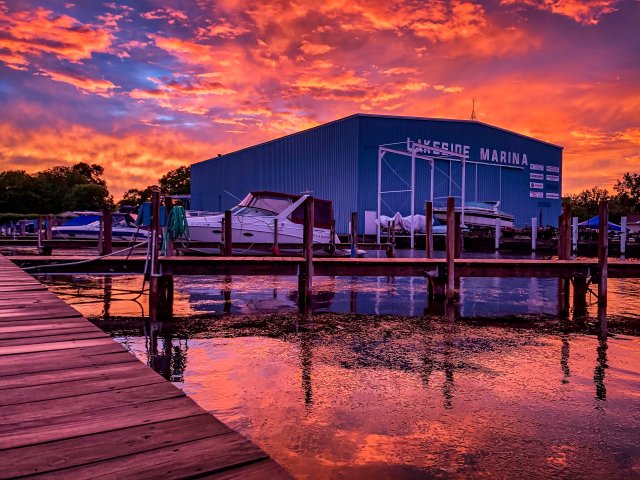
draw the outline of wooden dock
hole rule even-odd
[[[291,478],[282,468],[251,442],[206,412],[177,388],[138,360],[123,347],[6,258],[0,256],[0,419],[0,479],[37,475],[47,478],[202,478]]]
[[[179,275],[297,275],[299,267],[306,261],[300,257],[261,257],[174,256],[170,257],[159,257],[158,261],[164,274]],[[590,276],[599,274],[598,260],[514,259],[475,259],[455,258],[455,278],[468,277],[523,277],[564,278],[576,276]],[[446,259],[410,258],[328,258],[314,257],[312,261],[314,276],[415,276],[420,277],[444,275],[447,265]],[[73,256],[59,256],[15,256],[5,257],[21,267],[34,268],[33,272],[48,273],[80,273],[97,274],[123,273],[140,274],[144,271],[145,257],[114,256],[101,259],[91,255]],[[640,262],[611,260],[608,264],[608,277],[613,278],[640,278]]]

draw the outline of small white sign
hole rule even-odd
[[[560,197],[558,193],[546,193],[546,198],[549,199],[559,199]]]
[[[543,183],[535,182],[530,182],[530,188],[533,189],[543,189],[544,187]]]
[[[532,164],[534,163],[530,164],[530,168],[531,170],[544,171],[544,166],[539,164]]]
[[[560,172],[560,168],[556,166],[547,166],[546,169],[547,172],[551,172],[558,173]]]
[[[534,191],[530,191],[530,198],[544,198],[544,196],[543,192]]]
[[[530,173],[530,179],[535,180],[544,180],[544,174],[536,173]]]
[[[547,173],[546,178],[548,181],[559,182],[559,176],[555,175],[548,175]]]

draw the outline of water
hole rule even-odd
[[[152,324],[146,320],[146,296],[130,302],[140,285],[140,277],[49,277],[45,279],[59,284],[54,291],[76,295],[65,298],[135,354],[181,388],[201,406],[255,442],[296,477],[320,479],[433,478],[640,478],[640,280],[609,280],[609,336],[600,336],[594,303],[587,306],[587,316],[558,318],[557,281],[544,279],[462,279],[459,306],[452,315],[427,306],[424,280],[403,278],[315,278],[314,312],[304,317],[296,312],[296,279],[284,277],[177,277],[173,320]]]

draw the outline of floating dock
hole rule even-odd
[[[137,359],[119,344],[6,258],[0,256],[0,419],[0,479],[37,475],[50,478],[186,478],[290,478],[286,471],[249,440],[232,430],[196,404],[180,390]]]

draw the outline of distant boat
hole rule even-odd
[[[273,244],[276,221],[278,232],[278,243],[289,244],[303,244],[304,202],[310,196],[267,191],[256,191],[248,194],[237,206],[232,208],[231,228],[232,232],[232,243]],[[222,222],[225,215],[221,213],[189,212],[187,218],[190,241],[217,242],[222,241]],[[333,219],[333,207],[331,201],[314,198],[314,217],[313,240],[314,244],[329,244],[331,235],[331,223]]]
[[[101,215],[94,213],[85,213],[69,220],[62,225],[52,227],[52,237],[55,239],[78,240],[98,240],[100,232],[100,223]],[[112,240],[129,241],[148,238],[148,232],[135,225],[135,219],[128,213],[117,212],[112,214]]]
[[[500,205],[499,201],[495,202],[465,202],[463,222],[465,226],[470,228],[477,227],[495,227],[496,223],[496,219],[499,219],[501,228],[514,228],[514,216],[504,212],[499,209]],[[440,221],[446,223],[446,208],[436,208],[434,210],[434,216]],[[462,208],[456,205],[455,212],[462,212]]]

